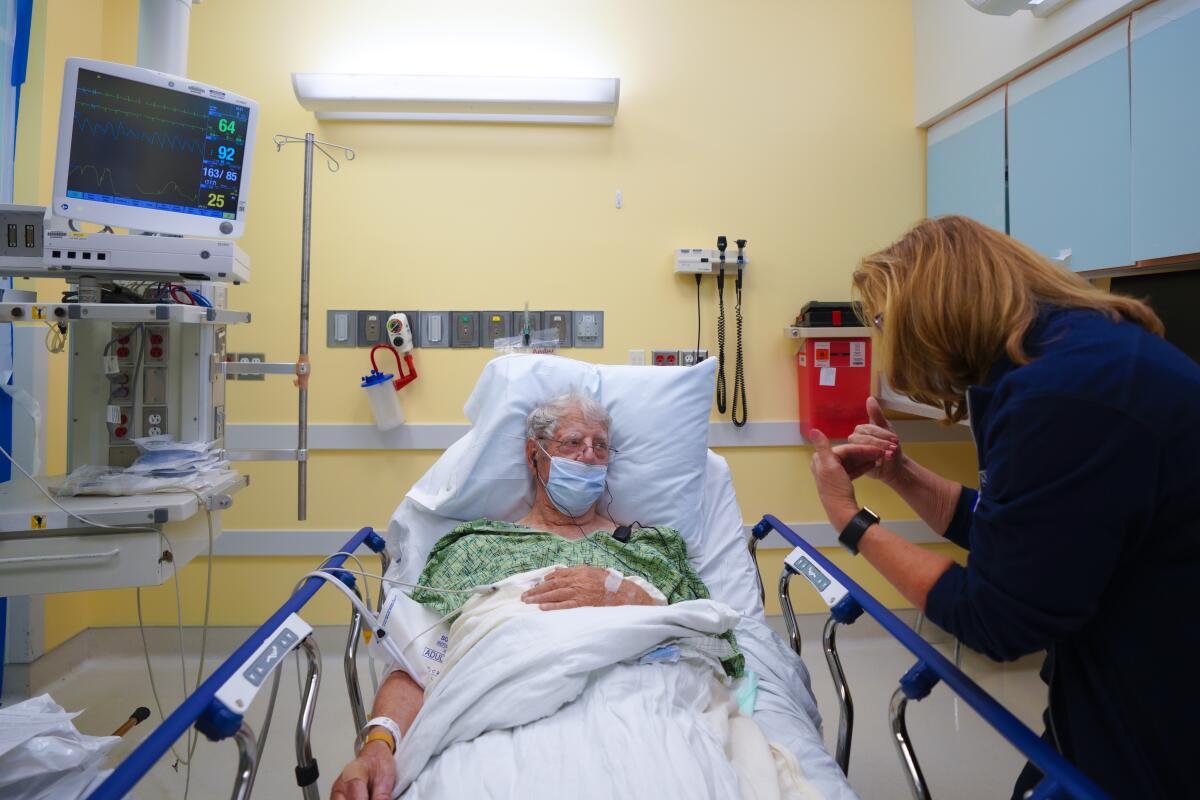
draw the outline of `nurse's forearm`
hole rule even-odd
[[[918,515],[931,529],[940,535],[944,535],[950,524],[962,489],[962,484],[942,477],[905,456],[904,463],[898,471],[897,476],[886,482]]]
[[[399,726],[402,732],[406,733],[423,704],[424,690],[404,671],[394,671],[388,675],[380,686],[372,708],[372,716],[384,716],[393,719]]]
[[[871,564],[917,608],[924,613],[927,595],[939,578],[955,563],[946,556],[926,550],[878,524],[871,526],[859,541],[859,552]]]

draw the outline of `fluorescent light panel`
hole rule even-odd
[[[299,104],[315,113],[318,119],[339,120],[440,121],[451,122],[506,122],[555,124],[612,125],[618,108],[620,80],[615,78],[568,78],[398,75],[311,73],[293,73],[293,85]]]

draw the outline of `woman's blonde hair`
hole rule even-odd
[[[861,300],[864,323],[879,322],[885,372],[892,387],[919,402],[941,407],[952,422],[966,417],[965,396],[968,385],[983,383],[992,365],[1003,355],[1019,366],[1032,361],[1023,344],[1027,333],[1043,305],[1097,310],[1115,321],[1127,319],[1160,336],[1164,325],[1144,302],[1100,290],[1018,241],[964,216],[947,216],[922,221],[891,246],[865,258],[853,276],[854,289]]]

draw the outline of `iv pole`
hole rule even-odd
[[[306,133],[303,139],[278,133],[272,138],[278,153],[285,144],[304,143],[304,166],[300,291],[299,353],[295,368],[295,385],[299,389],[298,402],[298,438],[296,454],[298,465],[298,502],[297,519],[306,520],[307,493],[308,385],[311,369],[308,355],[309,339],[309,303],[313,150],[319,150],[326,158],[327,168],[332,172],[337,172],[341,165],[324,147],[341,150],[347,162],[355,158],[355,152],[350,148],[316,139],[312,133]]]

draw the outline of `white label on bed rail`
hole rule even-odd
[[[849,593],[844,587],[823,569],[811,560],[801,548],[795,548],[785,559],[785,564],[795,573],[803,577],[818,591],[825,602],[831,608],[843,599]]]
[[[244,714],[268,677],[292,650],[313,631],[311,626],[293,612],[281,624],[215,693],[215,697],[234,713]]]

